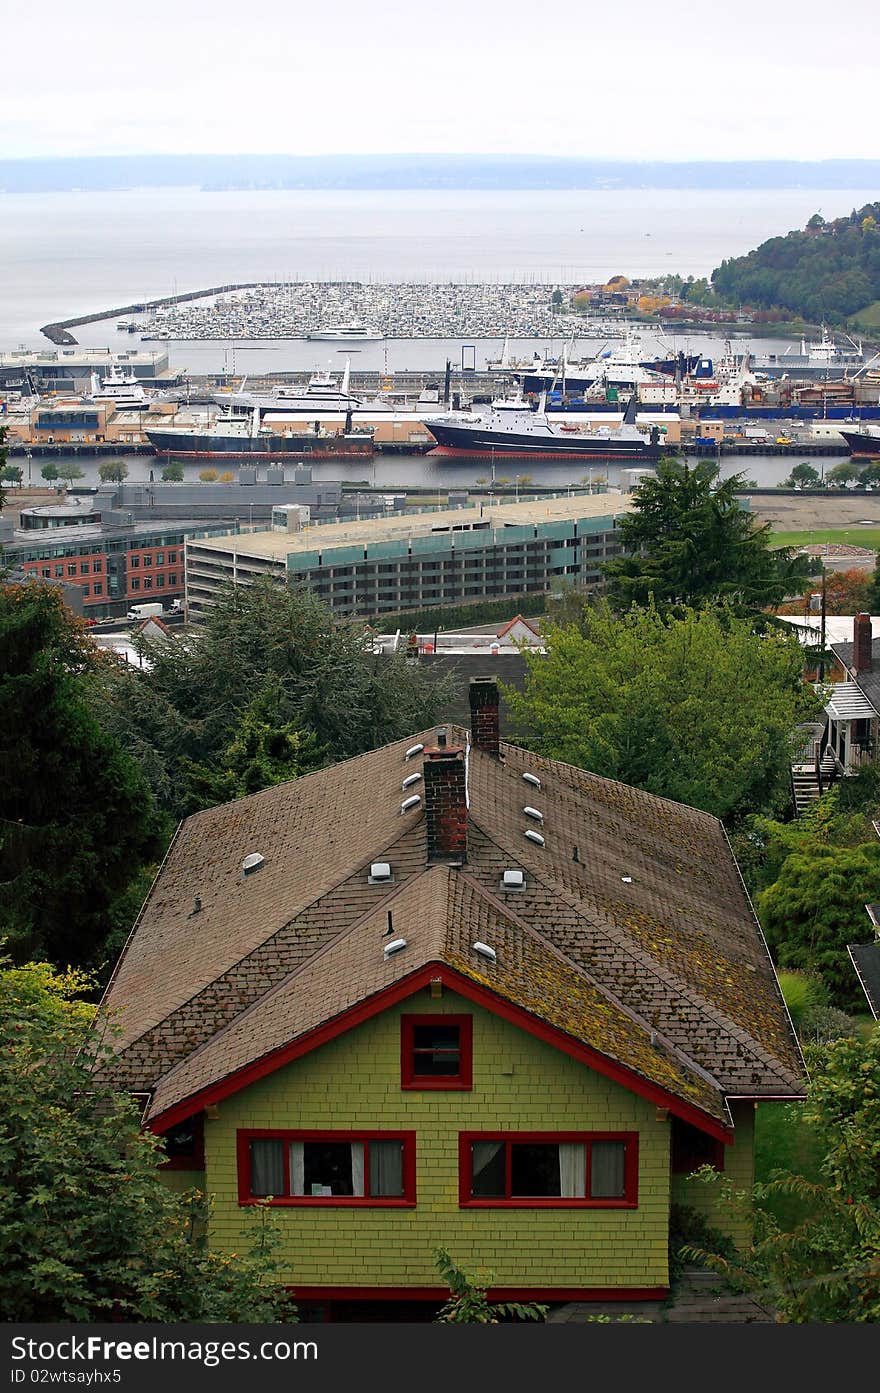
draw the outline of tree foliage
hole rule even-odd
[[[202,630],[151,648],[151,670],[106,669],[96,683],[95,700],[105,722],[141,764],[160,803],[179,817],[205,805],[207,799],[230,796],[351,757],[441,719],[452,689],[451,680],[437,681],[401,652],[392,656],[374,652],[370,633],[361,625],[336,619],[318,598],[305,589],[278,586],[267,580],[248,587],[230,587],[221,593]]]
[[[727,600],[743,611],[778,605],[793,589],[797,592],[808,574],[806,558],[795,558],[789,548],[772,548],[770,524],[759,525],[735,496],[744,481],[741,475],[718,481],[718,465],[703,461],[692,465],[678,459],[661,459],[655,477],[646,478],[635,491],[633,511],[619,520],[618,534],[629,554],[604,563],[609,601],[617,608],[652,602],[663,607]]]
[[[579,622],[544,629],[545,655],[525,651],[527,674],[524,694],[506,692],[513,712],[541,753],[730,819],[749,811],[779,807],[787,801],[791,731],[818,704],[801,682],[802,657],[797,638],[774,630],[760,637],[750,623],[725,609],[686,610],[666,619],[652,606],[616,617],[606,605],[584,609]]]
[[[880,233],[877,228],[880,204],[869,204],[845,217],[828,222],[811,218],[805,229],[769,239],[745,256],[724,261],[712,274],[713,289],[725,300],[762,307],[782,307],[816,324],[821,321],[840,322],[880,298]]]
[[[204,1238],[207,1209],[202,1195],[176,1195],[160,1179],[161,1143],[141,1133],[135,1102],[104,1087],[91,1071],[93,1056],[82,1048],[94,1010],[75,1000],[89,982],[40,963],[0,972],[0,1303],[5,1319],[21,1322],[122,1320],[175,1322],[295,1320],[295,1312],[277,1282],[271,1222],[265,1210],[258,1208],[252,1253],[240,1255],[206,1251]]]
[[[720,1189],[728,1205],[745,1203],[756,1219],[753,1243],[732,1255],[698,1249],[685,1250],[686,1256],[704,1261],[789,1323],[875,1323],[880,1321],[880,1028],[874,1026],[866,1035],[846,1037],[806,1051],[811,1081],[802,1117],[812,1131],[822,1156],[819,1182],[782,1170],[747,1195],[738,1195],[716,1173],[705,1171],[697,1180]],[[767,1203],[781,1196],[797,1198],[806,1217],[790,1226],[782,1226]]]
[[[163,466],[161,478],[163,482],[182,482],[184,477],[184,471],[182,462],[178,460],[170,460]]]
[[[76,964],[90,963],[105,936],[115,908],[142,867],[160,853],[164,828],[141,772],[113,738],[101,729],[87,701],[87,674],[96,657],[81,625],[65,610],[57,588],[28,584],[0,586],[0,836],[0,928],[17,960],[37,954]]]
[[[128,476],[128,468],[123,460],[118,459],[100,463],[98,473],[102,482],[122,483]]]

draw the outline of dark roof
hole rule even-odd
[[[873,707],[880,715],[880,637],[872,640],[872,666],[870,670],[853,671],[854,642],[831,644],[831,650],[854,679]]]
[[[868,944],[858,945],[848,945],[848,950],[874,1019],[880,1019],[880,940]]]
[[[192,816],[179,829],[114,975],[105,1002],[121,1029],[111,1072],[122,1087],[153,1092],[152,1119],[436,962],[478,987],[716,1121],[727,1119],[726,1097],[799,1096],[805,1087],[801,1056],[764,942],[720,823],[709,815],[502,743],[500,760],[472,747],[469,753],[469,847],[463,868],[428,866],[422,808],[401,815],[402,778],[422,767],[420,754],[406,760],[408,746],[434,743],[433,730],[264,792]],[[408,948],[385,961],[381,948],[389,908]],[[544,815],[542,847],[524,837],[523,805],[536,803]],[[503,870],[515,867],[526,871],[526,889],[505,895],[499,890]],[[373,860],[391,861],[394,884],[368,884],[368,867]],[[241,860],[255,850],[265,858],[260,870],[243,877]],[[495,964],[472,953],[478,937],[497,948]],[[521,779],[526,770],[541,778],[540,791]]]

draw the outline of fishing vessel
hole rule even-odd
[[[469,413],[453,413],[425,418],[424,424],[437,441],[437,449],[430,453],[484,458],[510,456],[534,461],[568,459],[602,459],[654,461],[660,457],[660,436],[656,426],[650,426],[646,433],[635,426],[635,401],[631,402],[622,422],[616,429],[604,423],[576,423],[547,416],[543,401],[535,411],[520,396],[513,399],[496,401],[487,409]]]
[[[880,426],[862,426],[857,430],[840,429],[840,434],[854,458],[880,459]]]
[[[259,408],[247,414],[223,411],[212,425],[188,427],[159,427],[147,429],[145,434],[158,455],[198,460],[251,461],[256,457],[266,460],[301,458],[370,458],[374,450],[372,432],[363,428],[353,429],[349,412],[341,431],[328,431],[317,420],[305,431],[294,429],[283,423],[273,424],[271,418],[263,423]]]

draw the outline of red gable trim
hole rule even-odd
[[[428,964],[284,1046],[278,1047],[214,1084],[200,1090],[160,1114],[148,1124],[151,1131],[160,1135],[198,1110],[217,1103],[363,1023],[437,980],[457,993],[649,1101],[661,1106],[724,1143],[733,1142],[733,1130],[670,1092],[534,1016],[444,964]]]

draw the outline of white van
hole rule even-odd
[[[160,602],[154,602],[152,603],[144,603],[133,605],[127,613],[126,618],[130,621],[135,621],[144,619],[153,616],[161,616],[164,612],[164,605]]]

